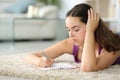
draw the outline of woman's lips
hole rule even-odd
[[[72,40],[75,42],[77,42],[77,40],[75,39]]]

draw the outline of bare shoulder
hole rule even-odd
[[[97,60],[97,64],[94,68],[95,71],[98,70],[106,68],[114,63],[116,60],[120,55],[120,51],[114,52],[116,53],[112,52],[109,52],[104,49],[103,50],[102,48],[101,53],[97,58],[98,62]]]
[[[62,41],[61,42],[67,46],[72,46],[73,45],[73,41],[69,38],[66,39]]]
[[[115,53],[119,58],[120,55],[120,50]]]
[[[120,55],[120,51],[113,52],[109,52],[104,49],[103,48],[99,57],[99,61],[100,59],[101,63],[105,63],[109,65],[111,65]]]
[[[72,51],[72,48],[73,44],[70,38],[67,38],[67,39],[60,41],[53,45],[45,49],[46,52],[49,53],[54,53],[59,54],[66,53],[70,53],[71,55]]]
[[[120,55],[120,50],[115,52],[109,52],[104,49],[103,50],[102,48],[101,55],[110,56],[119,57]]]
[[[70,38],[66,38],[68,39],[65,39],[57,43],[58,44],[66,46],[72,46],[73,44],[72,40]]]
[[[72,51],[73,46],[73,42],[70,38],[66,38],[68,39],[63,40],[58,43],[59,44],[63,47],[65,48],[63,49],[65,49],[67,53],[71,53]]]

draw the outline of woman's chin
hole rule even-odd
[[[73,43],[77,46],[79,46],[79,43]]]
[[[73,43],[77,46],[84,45],[82,43]]]

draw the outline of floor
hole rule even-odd
[[[27,79],[14,77],[4,76],[0,76],[0,80],[30,80],[32,79]]]
[[[51,45],[56,43],[57,42],[59,41],[53,41],[55,40],[51,41],[16,41],[15,43],[7,42],[0,42],[0,54],[8,54],[21,53],[30,52],[43,49],[49,47]]]
[[[31,52],[43,49],[48,47],[53,44],[57,43],[59,41],[18,41],[13,44],[12,42],[12,44],[9,42],[0,42],[0,55],[3,55],[8,54],[8,55],[12,54],[16,54],[20,53],[20,54],[28,52]],[[31,79],[26,79],[13,77],[5,76],[0,76],[0,80],[29,80]]]

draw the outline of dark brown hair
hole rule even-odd
[[[99,21],[99,24],[97,30],[96,28],[95,35],[95,39],[101,47],[105,48],[108,52],[114,51],[113,52],[120,50],[120,36],[119,35],[112,32],[105,24],[101,18]],[[88,14],[88,10],[91,8],[93,8],[89,5],[84,3],[80,3],[82,4],[79,4],[75,6],[69,11],[67,12],[66,17],[70,16],[75,17],[80,17],[80,21],[81,21],[86,24],[87,24]]]

